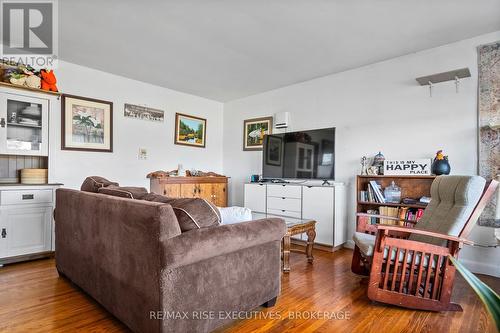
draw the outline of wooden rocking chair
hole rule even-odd
[[[478,176],[438,176],[433,182],[431,188],[431,201],[425,210],[421,220],[413,228],[393,225],[367,225],[368,217],[374,217],[400,221],[400,219],[368,214],[358,214],[358,229],[353,238],[356,245],[354,250],[351,269],[356,274],[369,275],[368,296],[371,300],[413,309],[436,311],[462,311],[461,305],[450,302],[455,274],[455,268],[446,256],[451,255],[456,258],[463,244],[474,245],[471,241],[466,239],[485,207],[492,197],[499,183],[493,179],[485,189],[485,179]]]

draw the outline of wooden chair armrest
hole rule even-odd
[[[373,217],[381,219],[385,219],[397,221],[403,221],[408,223],[415,224],[417,223],[417,221],[411,220],[403,219],[396,217],[386,216],[374,214],[364,213],[357,213],[357,216],[369,217]]]
[[[430,231],[416,229],[409,227],[398,226],[388,225],[379,225],[381,224],[375,226],[379,230],[383,230],[399,232],[404,232],[408,233],[424,235],[437,238],[466,244],[470,245],[474,245],[474,242],[467,239],[462,238],[434,232]]]

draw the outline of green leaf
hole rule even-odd
[[[487,285],[479,279],[456,259],[449,254],[448,257],[456,268],[473,289],[477,294],[486,307],[488,311],[494,320],[496,324],[497,329],[500,333],[500,296],[493,290]]]

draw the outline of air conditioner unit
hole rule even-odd
[[[283,112],[279,113],[276,113],[274,118],[275,120],[275,128],[279,129],[280,128],[287,128],[289,125],[289,112]]]

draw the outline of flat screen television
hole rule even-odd
[[[263,158],[262,177],[266,179],[310,179],[331,180],[335,179],[335,128],[326,128],[322,129],[318,129],[285,133],[265,135],[263,139]]]

